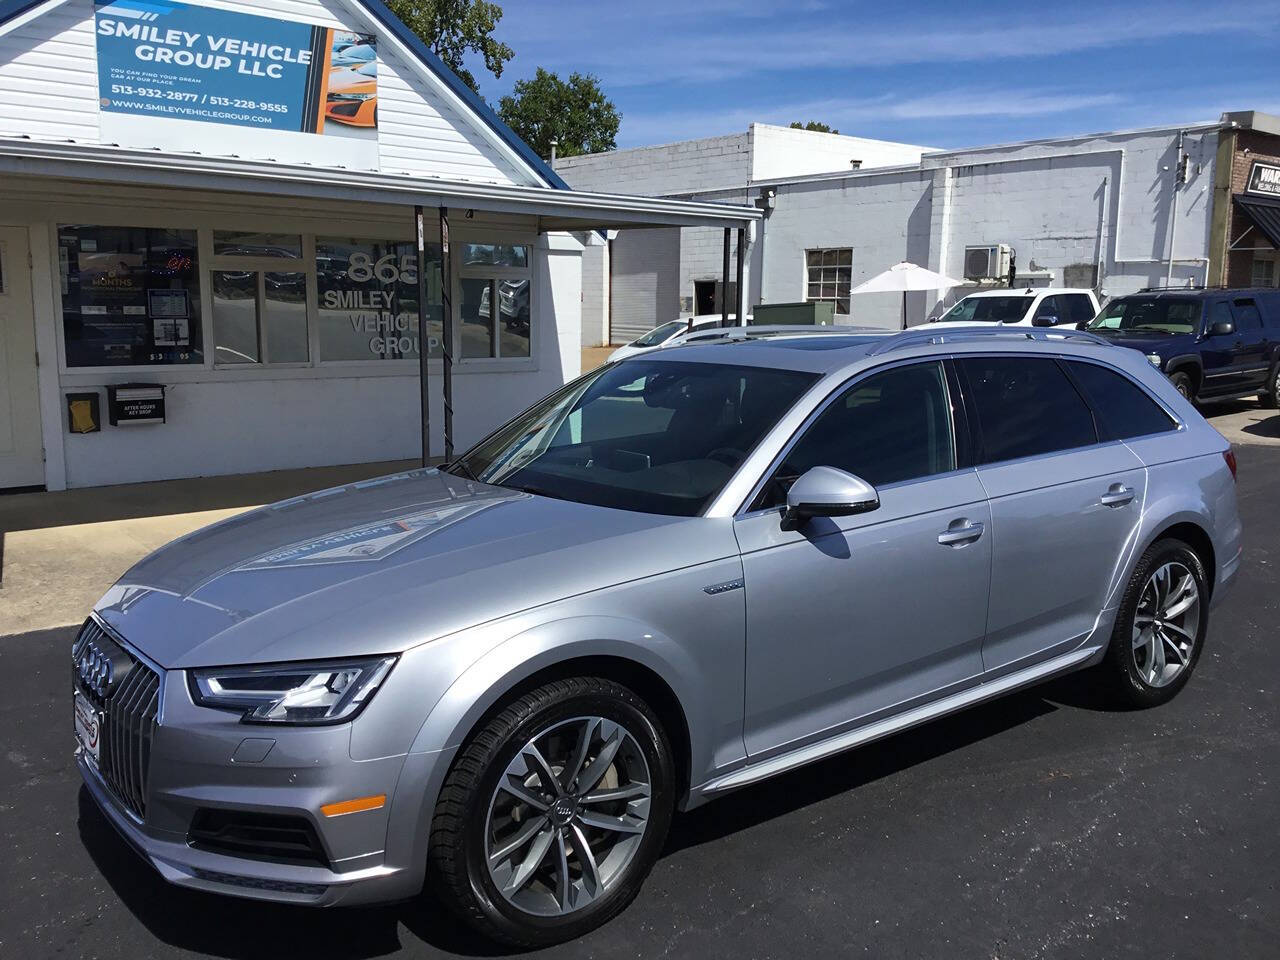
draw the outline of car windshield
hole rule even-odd
[[[487,483],[581,503],[673,516],[695,516],[718,494],[747,455],[817,377],[806,372],[700,363],[660,361],[641,356],[600,368],[548,397],[487,438],[451,465],[450,472]]]
[[[1202,306],[1198,300],[1190,298],[1132,296],[1119,298],[1109,303],[1089,325],[1089,330],[1114,331],[1128,331],[1172,334],[1188,334],[1196,332]]]
[[[660,344],[688,328],[687,320],[674,320],[660,325],[632,342],[631,346],[644,347],[652,347]]]
[[[941,318],[941,322],[965,321],[1003,323],[1016,323],[1024,317],[1034,298],[1023,295],[1011,296],[967,297],[958,302]]]

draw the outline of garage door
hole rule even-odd
[[[679,316],[679,282],[680,230],[675,228],[647,230],[622,230],[612,242],[611,262],[610,339],[613,344],[626,343],[663,322]]]

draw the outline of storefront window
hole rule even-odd
[[[213,231],[213,252],[217,256],[273,257],[298,258],[302,257],[302,241],[300,235],[277,234],[248,232]]]
[[[466,359],[495,358],[519,359],[531,356],[529,254],[527,245],[496,243],[464,243],[460,276],[461,358]]]
[[[419,358],[419,330],[417,250],[414,242],[317,237],[316,244],[320,360],[379,360]],[[427,243],[427,336],[429,357],[441,356],[443,301],[441,296],[440,245]]]
[[[155,228],[61,225],[58,229],[64,338],[67,367],[178,364],[203,363],[196,231]]]
[[[487,243],[464,243],[462,247],[462,266],[479,265],[490,265],[528,268],[528,246],[519,244]]]
[[[305,363],[309,356],[307,326],[306,273],[299,271],[218,271],[211,272],[215,339],[215,361],[220,364],[263,363]]]

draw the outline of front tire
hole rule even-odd
[[[1167,703],[1186,685],[1201,653],[1208,624],[1208,581],[1201,558],[1187,543],[1171,538],[1155,542],[1139,560],[1123,597],[1107,653],[1100,669],[1116,701],[1124,706],[1143,708]]]
[[[575,938],[606,922],[631,903],[660,852],[675,808],[675,779],[671,748],[657,716],[631,689],[602,678],[583,677],[551,682],[514,700],[475,734],[460,751],[440,793],[430,835],[429,874],[439,897],[461,918],[491,939],[521,947],[544,946]]]
[[[1169,379],[1177,391],[1185,398],[1190,401],[1195,402],[1196,399],[1194,385],[1190,376],[1186,373],[1182,371],[1177,371],[1169,375]]]
[[[1280,364],[1277,364],[1271,371],[1264,391],[1258,395],[1262,408],[1273,409],[1280,407]]]

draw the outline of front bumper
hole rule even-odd
[[[153,736],[143,817],[125,805],[80,747],[75,758],[88,792],[121,836],[165,878],[175,885],[259,900],[318,906],[376,903],[412,897],[422,888],[426,858],[426,830],[422,827],[448,756],[425,752],[357,761],[351,757],[351,724],[279,729],[243,724],[233,715],[193,705],[181,670],[164,674],[161,715]],[[307,821],[323,849],[319,861],[303,862],[225,852],[194,845],[189,832],[198,810],[222,813],[283,816]],[[323,805],[380,793],[388,798],[384,807],[329,818],[320,813]],[[245,740],[273,741],[263,756],[261,748],[245,763]]]

